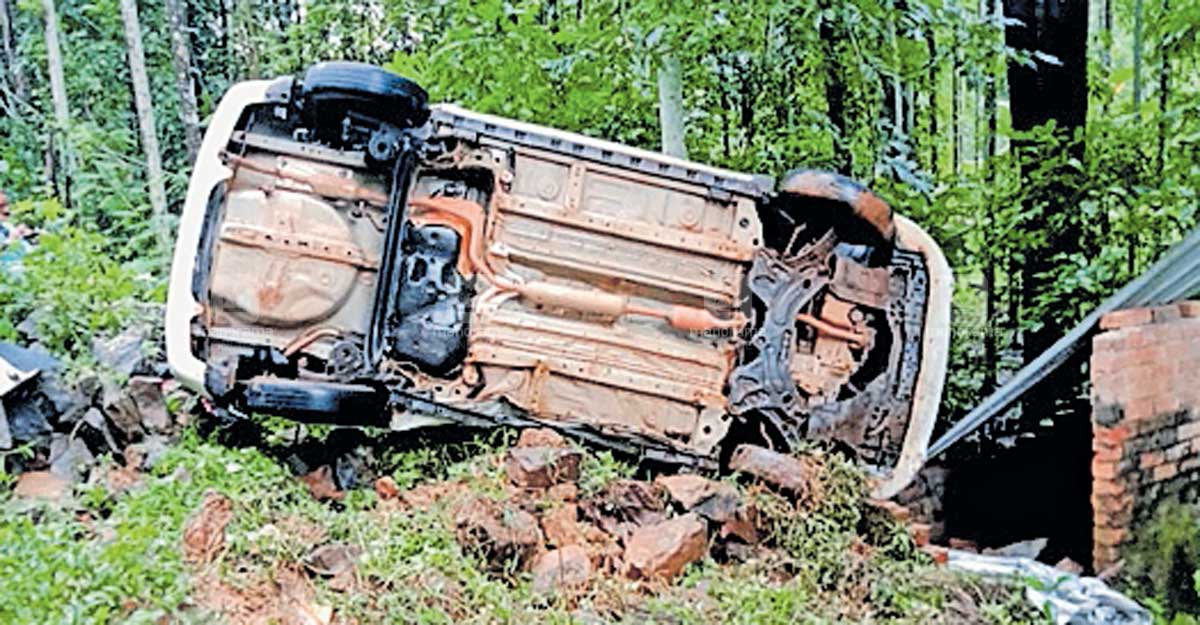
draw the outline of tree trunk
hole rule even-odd
[[[12,0],[0,0],[0,44],[0,52],[7,72],[4,78],[13,97],[20,101],[24,101],[28,98],[27,84],[16,46],[16,28]]]
[[[1166,160],[1166,145],[1169,97],[1170,87],[1170,65],[1169,46],[1160,45],[1161,63],[1159,78],[1159,91],[1158,95],[1159,105],[1157,160],[1160,178],[1165,170]],[[1161,6],[1162,12],[1160,19],[1165,19],[1170,10],[1169,0],[1162,0]]]
[[[851,176],[852,162],[850,154],[845,102],[846,90],[839,56],[836,47],[838,42],[844,39],[840,26],[828,14],[821,17],[819,34],[823,47],[825,74],[825,96],[827,107],[827,116],[835,132],[833,144],[833,158],[834,168],[840,173]],[[823,0],[820,5],[824,13],[828,13],[832,7],[828,0]]]
[[[185,141],[189,162],[194,162],[199,149],[201,138],[196,97],[192,77],[191,45],[187,19],[187,0],[166,0],[165,6],[168,17],[173,49],[172,60],[180,101],[180,114],[185,132]]]
[[[1023,132],[1054,119],[1058,128],[1068,140],[1073,131],[1085,125],[1088,105],[1086,68],[1087,0],[1005,0],[1006,44],[1012,48],[1029,51],[1040,51],[1055,58],[1056,64],[1035,58],[1033,68],[1017,62],[1008,63],[1012,128]],[[1036,299],[1052,285],[1055,255],[1073,256],[1081,251],[1082,231],[1079,218],[1066,218],[1060,226],[1050,230],[1045,223],[1039,226],[1046,230],[1045,245],[1026,247],[1024,264],[1021,270],[1021,297],[1023,314],[1035,309]],[[1057,383],[1044,384],[1028,397],[1025,405],[1041,413],[1027,415],[1032,420],[1053,416],[1054,398],[1064,396],[1075,388],[1077,380],[1059,376]],[[1045,314],[1040,328],[1026,334],[1023,349],[1026,362],[1036,357],[1065,332],[1064,322]],[[1040,200],[1063,211],[1074,211],[1073,198],[1077,193],[1070,180],[1073,173],[1069,169],[1052,174],[1057,181],[1036,190],[1043,194],[1032,201]],[[1084,157],[1082,141],[1070,144],[1071,154],[1080,160]],[[1078,367],[1062,367],[1062,376],[1080,372]]]
[[[161,156],[157,137],[149,83],[146,71],[136,0],[120,0],[120,5],[127,43],[130,71],[140,132],[147,165],[147,174],[150,200],[160,244],[164,250],[170,247],[165,216],[167,210]]]
[[[685,141],[684,110],[682,94],[682,69],[679,60],[672,55],[668,54],[662,57],[658,74],[659,114],[661,130],[661,149],[663,153],[680,158],[687,158]]]
[[[936,178],[939,172],[940,150],[938,116],[939,110],[938,91],[938,64],[934,29],[929,29],[926,41],[929,61],[926,94],[928,105],[929,122],[928,135],[930,146],[929,168],[932,175]]]
[[[69,122],[69,113],[67,95],[63,70],[63,62],[59,39],[59,31],[56,8],[53,0],[43,0],[46,26],[45,39],[47,50],[47,61],[55,119],[61,130],[65,128]]]
[[[1143,0],[1135,0],[1134,7],[1133,60],[1133,98],[1135,119],[1141,119],[1142,90],[1142,58],[1143,36]]]
[[[55,122],[55,127],[47,134],[47,147],[45,155],[46,175],[64,205],[70,206],[70,179],[68,150],[63,147],[66,143],[62,136],[68,129],[70,117],[65,83],[56,7],[53,0],[43,0],[45,27],[44,37],[46,48],[47,63]]]

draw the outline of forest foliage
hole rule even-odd
[[[1196,224],[1200,173],[1200,6],[1198,0],[1097,0],[1033,3],[1039,6],[1086,6],[1086,54],[1081,62],[1008,45],[1009,3],[996,0],[820,0],[804,3],[660,0],[143,0],[137,3],[171,220],[179,212],[190,171],[184,96],[194,96],[202,126],[225,90],[236,81],[298,72],[317,60],[346,59],[380,63],[425,85],[433,99],[648,148],[659,149],[657,70],[668,56],[682,65],[687,155],[697,161],[780,176],[794,167],[830,168],[861,179],[935,236],[957,274],[951,373],[942,413],[947,421],[959,416],[1022,362],[1025,342],[1047,324],[1063,328],[1142,270]],[[171,250],[160,241],[151,200],[120,4],[131,0],[0,0],[0,187],[14,204],[15,220],[40,229],[39,243],[19,265],[0,265],[0,338],[17,339],[17,324],[31,317],[46,346],[72,359],[87,359],[92,336],[117,331],[142,302],[163,300]],[[1013,68],[1048,70],[1071,64],[1086,80],[1085,124],[1014,129],[1014,112],[1024,105],[1009,88]],[[46,31],[48,11],[57,18],[69,116],[64,124],[53,113]],[[173,2],[184,9],[183,41],[191,48],[184,78],[178,79],[169,10]],[[1195,552],[1194,532],[1177,541],[1161,531],[1163,545],[1183,544]],[[1170,594],[1150,583],[1146,594]]]
[[[1013,130],[1008,75],[1013,67],[1053,68],[1067,62],[1040,50],[1006,46],[1004,3],[955,0],[859,0],[800,3],[638,0],[256,0],[195,0],[184,3],[191,67],[186,80],[204,121],[228,86],[238,80],[297,72],[314,61],[339,58],[379,63],[418,80],[439,100],[649,148],[659,148],[657,69],[665,55],[680,60],[683,76],[687,150],[692,160],[777,175],[799,166],[835,169],[863,180],[934,234],[956,271],[954,364],[944,414],[958,415],[1020,363],[1023,338],[1046,322],[1068,323],[1144,268],[1194,224],[1200,179],[1199,3],[1192,0],[1090,0],[1087,4],[1086,125]],[[14,202],[18,218],[43,229],[43,247],[20,274],[0,276],[0,333],[12,336],[16,323],[34,310],[54,349],[79,354],[91,334],[119,328],[122,306],[132,298],[161,298],[170,252],[155,240],[119,0],[5,0],[11,53],[0,96],[0,185]],[[179,83],[175,78],[167,1],[143,0],[138,7],[170,205],[177,214],[189,171]],[[48,84],[45,21],[48,8],[57,11],[70,116],[65,127],[54,120]],[[1076,233],[1078,246],[1056,247],[1061,232]]]

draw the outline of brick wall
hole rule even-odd
[[[1151,516],[1160,501],[1176,498],[1195,500],[1200,488],[1200,302],[1184,302],[1176,305],[1123,310],[1108,314],[1101,320],[1101,331],[1094,337],[1091,361],[1093,445],[1093,564],[1098,572],[1120,560],[1121,548],[1130,542],[1134,530]]]

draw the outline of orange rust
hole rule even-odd
[[[343,333],[338,329],[327,327],[318,327],[307,330],[296,337],[284,348],[283,353],[286,357],[290,357],[296,353],[322,338],[339,336]]]
[[[477,203],[466,199],[449,197],[422,197],[409,200],[410,219],[417,223],[436,223],[449,226],[458,232],[465,243],[466,254],[459,254],[458,265],[459,271],[465,276],[473,275],[477,271],[492,280],[496,277],[485,259],[484,240],[485,234],[483,208]]]
[[[310,187],[315,194],[325,196],[366,202],[380,206],[386,206],[388,198],[384,193],[364,187],[351,179],[335,175],[316,172],[310,173],[301,173],[289,171],[278,165],[271,167],[240,156],[223,151],[222,155],[226,162],[237,168],[243,168],[276,177],[301,183]]]
[[[541,281],[518,285],[514,288],[524,297],[539,304],[614,317],[624,314],[629,306],[627,297],[607,292],[577,288]]]
[[[744,315],[738,313],[729,319],[722,319],[718,318],[708,311],[700,308],[678,305],[673,305],[668,312],[666,319],[674,328],[685,331],[701,332],[719,329],[738,329],[746,323]]]
[[[830,322],[807,313],[799,313],[796,318],[799,321],[815,328],[820,332],[827,335],[844,340],[855,343],[861,346],[867,344],[867,339],[859,333],[836,325]]]
[[[260,307],[265,310],[270,310],[279,305],[282,301],[283,297],[278,284],[274,282],[269,282],[261,285],[256,292],[256,296]]]
[[[661,309],[634,304],[630,304],[626,309],[626,313],[663,319],[671,326],[682,331],[695,332],[702,332],[720,329],[737,329],[744,325],[747,321],[744,315],[738,313],[729,319],[720,319],[705,309],[681,305],[673,305],[666,309]]]

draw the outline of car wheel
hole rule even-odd
[[[298,87],[297,101],[305,124],[321,139],[335,141],[342,135],[343,121],[349,116],[353,124],[367,122],[377,126],[384,123],[401,129],[421,126],[429,118],[428,95],[417,83],[380,67],[360,62],[336,61],[315,64],[306,71]]]

